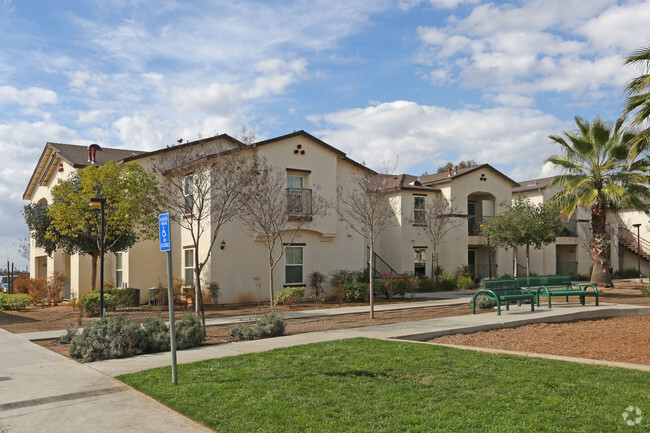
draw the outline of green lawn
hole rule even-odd
[[[650,430],[650,373],[631,370],[505,355],[496,355],[420,344],[364,339],[355,339],[273,350],[268,352],[212,360],[179,366],[179,386],[172,386],[170,367],[121,376],[121,380],[219,432],[440,432],[463,431],[487,432],[534,431],[607,432],[621,431],[633,433]],[[622,413],[628,405],[637,406],[645,413],[641,424],[630,427],[623,422]]]

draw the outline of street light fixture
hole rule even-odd
[[[638,272],[638,276],[640,280],[642,279],[641,275],[640,264],[641,259],[640,240],[640,228],[641,224],[639,223],[638,223],[631,225],[637,229],[637,244]]]
[[[105,230],[104,211],[106,200],[102,198],[89,198],[89,205],[93,207],[100,207],[101,211],[100,223],[101,227],[100,238],[100,313],[102,318],[105,318],[104,299],[104,244]]]

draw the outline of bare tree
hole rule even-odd
[[[155,162],[154,170],[163,176],[160,189],[165,200],[163,205],[170,214],[170,219],[191,235],[193,246],[193,281],[195,289],[195,314],[201,317],[205,328],[205,317],[202,298],[201,275],[210,258],[221,228],[235,218],[240,213],[242,198],[242,187],[252,175],[254,167],[251,156],[242,151],[243,147],[235,142],[234,147],[206,155],[205,149],[198,146],[194,149],[190,148],[170,152]],[[204,241],[208,243],[208,248],[201,248]]]
[[[339,188],[337,212],[340,219],[346,222],[349,227],[367,240],[370,249],[369,274],[370,317],[374,319],[374,259],[375,243],[381,233],[395,223],[395,213],[386,194],[386,186],[389,176],[366,169],[354,174],[349,184]]]
[[[438,286],[438,279],[439,253],[438,247],[443,238],[452,230],[461,226],[464,222],[459,220],[454,220],[454,215],[458,211],[450,206],[443,196],[440,195],[427,200],[423,212],[414,213],[412,222],[418,230],[426,235],[432,244],[432,258],[431,279],[435,277],[436,287]]]
[[[254,161],[255,173],[247,182],[244,191],[242,208],[243,212],[242,219],[252,231],[257,240],[262,240],[268,252],[268,267],[270,305],[273,306],[274,292],[274,284],[273,273],[276,266],[284,255],[286,250],[294,241],[300,230],[311,223],[313,219],[326,213],[326,208],[323,200],[316,196],[311,189],[301,189],[287,188],[287,179],[284,172],[270,165],[266,158],[259,158]]]

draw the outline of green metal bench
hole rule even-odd
[[[518,287],[525,288],[536,294],[537,302],[537,306],[540,307],[540,297],[545,295],[548,299],[548,307],[551,308],[551,298],[554,296],[564,296],[567,303],[570,296],[579,296],[581,305],[585,305],[585,300],[586,296],[595,296],[595,305],[599,306],[599,296],[597,288],[592,284],[588,284],[583,287],[576,283],[572,282],[570,275],[553,275],[551,276],[531,276],[515,277]]]
[[[501,303],[504,302],[508,311],[510,302],[516,302],[521,306],[521,301],[530,300],[531,307],[531,311],[534,311],[535,303],[535,294],[526,288],[518,287],[517,282],[512,278],[507,279],[500,279],[486,280],[482,281],[483,289],[478,291],[474,296],[472,300],[472,314],[475,314],[475,309],[476,299],[479,294],[485,294],[486,298],[497,303],[497,314],[501,316]]]

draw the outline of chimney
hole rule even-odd
[[[92,144],[88,146],[88,162],[92,164],[93,166],[96,162],[96,152],[98,149],[101,150],[100,146],[97,144]]]

